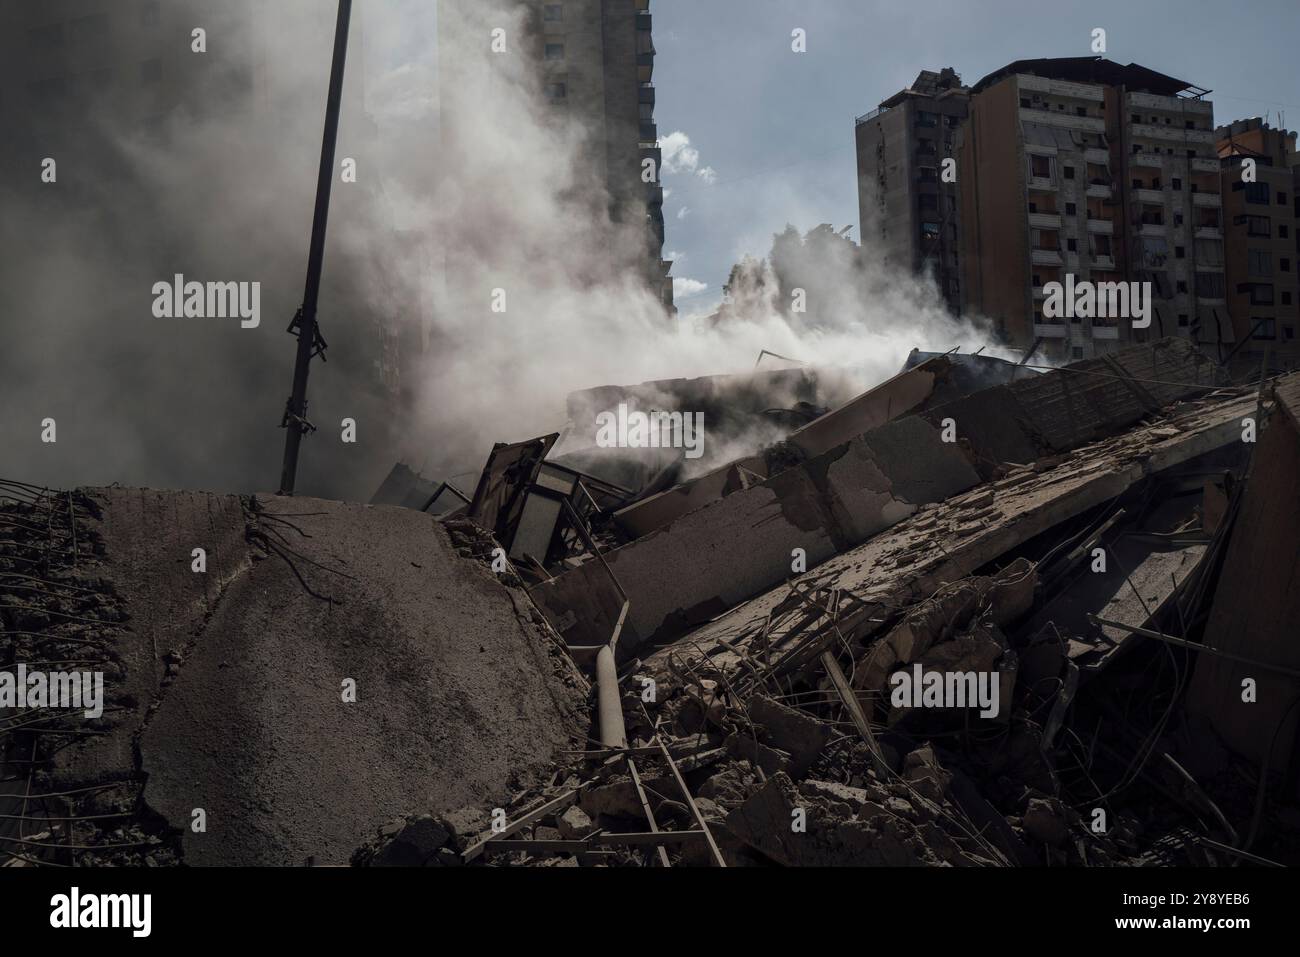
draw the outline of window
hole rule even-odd
[[[1076,109],[1076,115],[1082,117],[1087,115],[1087,111],[1085,107],[1079,106]]]
[[[1216,299],[1224,299],[1226,289],[1223,273],[1213,273],[1197,272],[1195,276],[1196,284],[1196,295],[1201,298]]]
[[[1284,339],[1289,340],[1294,339],[1294,327],[1288,325],[1283,327]]]
[[[1292,305],[1292,294],[1288,291],[1283,291],[1280,295],[1282,305]]]
[[[1274,305],[1273,287],[1271,284],[1257,283],[1242,283],[1237,286],[1238,293],[1248,293],[1251,305]]]
[[[1051,161],[1050,157],[1035,155],[1030,155],[1030,174],[1032,178],[1040,178],[1051,179]]]
[[[1291,272],[1291,260],[1288,258],[1279,258],[1279,269],[1283,272]]]
[[[1188,314],[1178,314],[1178,325],[1181,327],[1185,327],[1189,326],[1189,318]]]
[[[1287,194],[1283,191],[1277,191],[1277,201],[1278,205],[1287,205]]]
[[[1185,129],[1194,129],[1194,121],[1190,120],[1185,120]]]
[[[549,61],[560,60],[564,59],[565,49],[563,43],[546,43],[544,50],[544,58]]]
[[[1136,178],[1131,181],[1131,185],[1134,190],[1139,190],[1144,188],[1143,185],[1142,180]]]
[[[1184,220],[1183,217],[1183,213],[1179,212],[1174,212],[1174,225],[1182,225]]]
[[[937,199],[937,195],[932,193],[928,194],[923,194],[918,195],[918,208],[921,210],[936,210],[938,206]]]
[[[1077,240],[1073,238],[1069,238],[1067,241],[1067,247],[1068,251],[1073,252],[1077,252]]]
[[[1071,202],[1066,202],[1066,214],[1072,216],[1077,215],[1077,209],[1076,204]]]
[[[937,114],[931,112],[918,110],[916,114],[916,126],[923,128],[932,128],[937,126],[938,119]]]
[[[940,223],[924,222],[921,225],[921,235],[923,239],[930,239],[937,238],[940,234]]]
[[[1271,340],[1276,338],[1275,325],[1275,320],[1271,318],[1252,318],[1252,325],[1254,329],[1251,338]]]
[[[543,20],[550,22],[558,22],[562,20],[562,4],[545,4],[543,10]]]
[[[1172,178],[1172,189],[1175,191],[1182,191],[1182,182],[1180,178]]]
[[[1271,251],[1252,249],[1248,251],[1248,275],[1252,277],[1267,278],[1273,276]]]
[[[1180,259],[1185,258],[1185,247],[1181,246],[1175,246],[1175,254],[1176,258]]]
[[[1252,204],[1268,204],[1270,197],[1270,187],[1268,183],[1255,182],[1257,183],[1246,183],[1242,184],[1245,188],[1245,202]]]
[[[1180,294],[1186,294],[1188,290],[1187,283],[1185,280],[1178,280],[1176,283],[1176,291]]]
[[[1110,257],[1111,253],[1111,236],[1097,235],[1092,237],[1093,255],[1096,257]]]
[[[1083,358],[1083,348],[1080,346],[1072,347],[1072,359],[1079,360]]]
[[[1278,228],[1278,238],[1283,238],[1281,239],[1289,238],[1289,227],[1281,223]]]
[[[1063,167],[1063,175],[1065,179],[1073,179],[1075,176],[1075,167],[1067,165]]]
[[[1141,123],[1141,118],[1140,114],[1131,114],[1131,123]]]
[[[551,102],[561,101],[565,99],[567,92],[565,82],[551,82],[546,85],[546,95]]]
[[[1034,202],[1028,202],[1028,210],[1031,214],[1037,212],[1037,204]]]
[[[938,182],[937,167],[932,167],[924,166],[919,168],[919,178],[920,182]]]
[[[1031,107],[1030,99],[1022,97],[1020,100],[1020,107],[1027,109]]]
[[[1234,225],[1247,225],[1247,236],[1271,237],[1271,220],[1267,217],[1241,214],[1234,217]]]

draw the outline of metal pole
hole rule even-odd
[[[326,229],[333,176],[337,136],[352,0],[339,0],[334,46],[305,289],[298,331],[298,340],[292,392],[287,404],[282,424],[287,430],[280,488],[281,495],[293,495],[300,443],[304,432],[312,429],[306,418],[306,391],[309,367],[317,337],[317,305],[323,260]]]

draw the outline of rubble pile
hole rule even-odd
[[[596,671],[590,702],[600,726],[587,748],[556,763],[548,785],[518,792],[503,807],[466,809],[462,820],[481,823],[473,836],[415,818],[394,825],[356,858],[358,863],[410,863],[405,847],[421,834],[442,840],[420,863],[559,866],[769,866],[773,865],[1060,866],[1271,863],[1300,851],[1284,776],[1222,746],[1223,710],[1207,717],[1186,707],[1192,676],[1224,661],[1206,636],[1238,510],[1250,508],[1250,488],[1281,492],[1258,477],[1276,467],[1255,454],[1252,429],[1290,436],[1300,400],[1300,377],[1233,386],[1184,343],[1158,343],[1102,363],[1084,363],[874,423],[871,402],[854,400],[866,432],[823,454],[834,464],[864,449],[892,472],[893,502],[867,521],[845,475],[822,485],[831,533],[819,543],[814,508],[793,512],[792,486],[766,482],[784,502],[778,513],[758,497],[752,533],[734,504],[760,487],[734,477],[707,489],[698,482],[624,504],[614,517],[637,512],[630,541],[608,550],[583,530],[586,545],[559,562],[516,562],[516,571],[577,662]],[[937,425],[952,414],[960,434],[948,492],[911,478],[893,443],[906,434],[911,459],[941,464]],[[763,544],[754,535],[781,516],[792,522],[790,536]],[[750,540],[782,558],[756,575]],[[875,395],[903,395],[915,379],[878,386]],[[853,477],[878,491],[880,470]],[[840,439],[847,425],[828,423],[823,434]],[[1275,660],[1261,663],[1261,674],[1287,670]],[[716,597],[684,608],[708,587]],[[817,461],[799,454],[796,471]],[[599,663],[612,650],[618,669]],[[458,520],[475,522],[475,503]]]

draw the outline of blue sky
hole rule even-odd
[[[1018,58],[1090,55],[1091,30],[1107,30],[1107,57],[1122,63],[1135,62],[1212,90],[1216,123],[1267,113],[1276,127],[1280,110],[1292,130],[1300,124],[1300,76],[1295,57],[1300,38],[1300,4],[1294,0],[1245,0],[1236,4],[1198,0],[1102,0],[1090,4],[1049,0],[932,0],[923,4],[861,0],[652,0],[656,50],[657,121],[661,137],[682,132],[696,153],[678,154],[678,171],[665,173],[666,249],[680,256],[672,275],[706,286],[678,303],[683,315],[707,311],[716,303],[731,265],[745,254],[766,255],[773,235],[789,222],[805,230],[823,222],[858,227],[853,119],[908,84],[920,70],[954,66],[967,84]],[[806,30],[807,53],[791,52],[791,30]]]

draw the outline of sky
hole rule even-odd
[[[1294,129],[1300,122],[1300,78],[1295,52],[1300,36],[1300,4],[1292,0],[1247,0],[1231,5],[1201,0],[1104,0],[1088,3],[1034,0],[933,0],[922,5],[869,0],[651,0],[654,18],[656,118],[665,153],[666,256],[674,259],[678,306],[683,316],[713,311],[731,266],[745,254],[764,255],[787,221],[804,231],[826,221],[859,237],[853,120],[910,83],[921,69],[955,68],[967,84],[1017,59],[1089,55],[1093,28],[1106,29],[1107,58],[1123,63],[1135,62],[1212,91],[1216,123],[1267,114],[1276,127],[1280,111]],[[805,30],[807,53],[791,52],[791,32]]]

